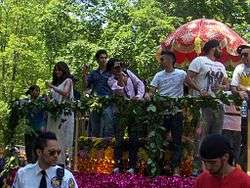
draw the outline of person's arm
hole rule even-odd
[[[240,88],[236,86],[232,86],[231,84],[231,88],[232,94],[237,95],[241,97],[241,99],[248,99],[248,95],[247,90],[242,89],[242,87],[240,90]]]
[[[112,91],[114,91],[114,93],[120,95],[124,95],[123,88],[124,90],[124,87],[119,85],[117,80],[112,76],[110,78],[109,76],[108,83],[108,84]]]
[[[132,72],[128,70],[127,71],[128,73],[130,78],[131,78],[133,84],[135,84],[137,85],[133,87],[137,87],[137,93],[135,97],[135,98],[142,99],[144,97],[145,91],[145,86],[143,82]]]
[[[227,91],[230,90],[230,86],[229,81],[227,77],[224,77],[221,85],[218,86],[219,89],[223,91]]]
[[[203,90],[196,85],[193,80],[194,80],[194,79],[198,74],[199,73],[189,70],[188,70],[186,78],[184,82],[184,84],[188,86],[190,88],[199,92],[201,94],[199,95],[206,96],[207,94],[207,92]]]
[[[233,73],[231,84],[231,90],[233,94],[238,95],[243,99],[248,98],[248,94],[247,91],[248,91],[246,87],[240,84],[240,72],[242,72],[241,68],[238,64],[235,69]]]
[[[159,85],[159,73],[157,73],[154,77],[150,83],[149,90],[146,96],[144,97],[149,100],[151,100],[149,99],[155,95]]]
[[[149,97],[151,97],[155,95],[156,93],[157,87],[151,85],[149,88],[149,92],[148,93]]]
[[[88,80],[88,76],[89,76],[91,75],[88,75],[89,69],[90,68],[86,65],[83,65],[82,69],[82,73],[83,85],[83,89],[84,91],[87,90],[87,89],[89,85]]]
[[[71,90],[73,86],[73,84],[72,80],[68,78],[69,79],[66,79],[64,86],[64,88],[63,89],[59,89],[58,87],[51,84],[52,83],[47,83],[48,87],[52,88],[54,91],[58,93],[64,97],[69,97],[70,95]]]

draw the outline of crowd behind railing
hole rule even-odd
[[[106,50],[98,50],[95,55],[95,59],[99,66],[96,70],[89,71],[87,65],[83,65],[82,74],[84,91],[88,90],[90,95],[102,97],[111,96],[120,96],[135,102],[140,101],[150,101],[156,95],[171,97],[176,98],[180,98],[186,95],[184,88],[187,88],[188,94],[194,97],[213,97],[219,92],[225,92],[226,94],[239,96],[244,100],[240,113],[240,107],[232,103],[228,104],[219,103],[217,108],[206,106],[200,108],[201,115],[196,128],[196,133],[200,141],[208,135],[216,133],[224,135],[229,138],[233,147],[234,159],[234,165],[239,164],[240,149],[242,137],[241,119],[247,116],[247,106],[249,86],[247,80],[250,79],[250,54],[248,45],[239,46],[237,50],[241,59],[241,63],[236,66],[231,80],[228,78],[225,67],[219,60],[221,52],[220,43],[216,40],[210,40],[203,46],[203,55],[196,58],[190,63],[187,71],[175,67],[176,58],[175,54],[169,49],[163,49],[159,59],[162,70],[156,73],[148,86],[131,70],[125,67],[122,61],[118,58],[108,58],[108,54]],[[115,137],[115,143],[114,154],[115,164],[114,173],[119,173],[125,170],[130,173],[135,173],[137,170],[137,160],[138,146],[140,131],[136,115],[127,121],[126,125],[119,123],[118,119],[119,109],[115,103],[111,103],[102,110],[91,110],[89,116],[89,123],[87,136],[92,137]],[[33,142],[38,134],[45,131],[50,131],[55,133],[62,151],[59,159],[59,163],[66,164],[67,155],[72,159],[72,151],[74,132],[74,112],[68,113],[61,113],[59,117],[55,118],[52,113],[35,109],[31,109],[28,115],[28,124],[32,128],[30,132],[25,134],[25,140],[26,154],[28,163],[32,163],[36,161],[36,156],[33,151]],[[69,67],[63,62],[58,62],[54,68],[52,76],[52,82],[46,83],[50,91],[50,95],[42,100],[53,100],[59,103],[80,99],[80,93],[74,90],[74,82],[76,81],[70,73]],[[182,152],[183,118],[183,108],[176,106],[174,111],[166,109],[163,115],[164,117],[162,125],[171,137],[173,144],[173,153],[170,164],[169,169],[174,175],[178,175]],[[128,151],[129,155],[129,168],[124,170],[122,158],[122,149],[124,142],[124,136],[126,129],[129,143]],[[196,144],[197,151],[194,157],[194,164],[193,175],[199,174],[202,169],[200,158],[198,153],[199,143]],[[40,98],[40,90],[38,86],[34,85],[27,90],[26,94],[30,96],[30,100],[34,101]]]

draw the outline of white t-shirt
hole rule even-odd
[[[244,64],[240,64],[236,66],[234,72],[233,71],[233,76],[231,81],[231,85],[233,86],[237,86],[241,85],[247,87],[249,87],[250,90],[250,68],[249,68]]]
[[[195,76],[193,80],[197,87],[206,91],[213,96],[214,92],[218,89],[217,85],[222,84],[223,79],[228,77],[227,76],[225,66],[221,63],[217,61],[213,61],[206,56],[199,56],[193,60],[189,66],[188,70],[193,72],[198,73],[196,77]],[[200,92],[193,90],[191,91],[193,96],[198,96]]]
[[[164,96],[175,97],[179,97],[183,96],[184,91],[183,90],[183,86],[186,76],[187,75],[185,71],[180,69],[174,69],[174,71],[170,72],[165,72],[167,71],[163,70],[157,73],[156,74],[150,84],[152,86],[156,87],[159,91],[160,95]]]
[[[12,187],[15,188],[37,188],[39,187],[42,176],[41,171],[42,170],[38,164],[39,163],[34,163],[36,164],[29,164],[24,167],[21,168],[17,171],[15,179]],[[70,171],[66,169],[64,169],[64,175],[62,179],[61,186],[57,186],[58,179],[57,176],[57,169],[62,167],[57,166],[52,166],[47,169],[46,170],[46,178],[47,188],[56,188],[54,187],[66,188],[73,187],[78,188],[78,186],[76,182],[74,177]]]

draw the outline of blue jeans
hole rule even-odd
[[[183,124],[183,114],[180,112],[174,115],[170,114],[169,115],[165,115],[164,120],[164,126],[167,130],[171,132],[172,142],[173,153],[170,164],[171,164],[171,167],[174,168],[178,167],[181,161],[182,151],[182,142]]]
[[[115,121],[113,109],[113,105],[110,105],[102,111],[101,112],[93,111],[90,114],[90,125],[88,131],[88,136],[91,137],[114,137],[114,129]]]

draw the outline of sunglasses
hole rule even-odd
[[[101,56],[98,58],[103,59],[107,59],[107,57],[105,56]]]
[[[245,57],[246,58],[247,58],[249,54],[246,52],[242,53],[241,54],[241,58]]]
[[[48,150],[48,154],[51,156],[55,156],[56,154],[59,155],[60,155],[61,151],[62,150]]]

